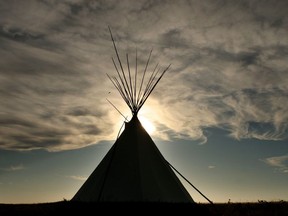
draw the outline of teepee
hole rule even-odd
[[[131,120],[125,122],[125,128],[114,144],[99,164],[72,199],[72,201],[95,202],[162,202],[185,203],[194,203],[192,198],[159,150],[149,135],[142,126],[137,116],[139,111],[160,80],[169,68],[170,65],[163,70],[159,69],[158,64],[153,70],[150,76],[146,75],[152,51],[150,53],[144,69],[141,74],[137,69],[137,51],[136,54],[135,74],[131,74],[128,55],[126,55],[127,65],[127,70],[125,71],[119,56],[110,28],[109,29],[110,33],[117,58],[117,62],[112,58],[113,63],[117,73],[117,77],[107,75],[133,113]]]

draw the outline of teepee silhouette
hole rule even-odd
[[[98,202],[155,202],[194,203],[192,198],[179,179],[169,164],[165,159],[149,135],[142,126],[137,116],[139,111],[158,83],[163,76],[169,69],[170,65],[162,70],[156,65],[149,76],[147,74],[148,66],[150,61],[152,50],[150,53],[144,69],[140,74],[137,68],[137,51],[136,56],[135,72],[131,74],[128,54],[126,55],[127,65],[127,70],[125,71],[119,56],[111,30],[109,29],[117,59],[116,61],[112,58],[113,63],[117,72],[117,76],[111,76],[107,74],[109,78],[124,100],[129,107],[132,113],[132,117],[130,121],[125,121],[125,128],[116,141],[93,172],[74,196],[71,201]]]

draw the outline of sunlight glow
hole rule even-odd
[[[155,132],[156,129],[154,125],[146,118],[142,116],[139,116],[139,119],[141,123],[144,128],[150,135],[154,133],[152,132]]]

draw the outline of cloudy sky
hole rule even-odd
[[[7,203],[56,201],[73,196],[112,145],[124,119],[105,99],[109,99],[125,116],[131,117],[130,111],[106,75],[116,73],[111,58],[115,55],[108,28],[112,30],[120,56],[125,61],[126,52],[130,55],[131,67],[135,64],[135,54],[137,49],[139,69],[143,70],[151,49],[153,48],[150,71],[157,63],[164,68],[171,64],[169,70],[161,80],[141,110],[139,116],[150,121],[156,129],[151,135],[165,157],[214,202],[234,201],[287,200],[288,158],[288,4],[286,0],[236,0],[138,1],[43,0],[36,1],[0,0],[0,151],[0,202]],[[197,202],[206,201],[187,185],[188,190]]]

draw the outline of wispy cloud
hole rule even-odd
[[[288,155],[282,155],[284,156],[280,156],[270,157],[263,160],[263,161],[269,165],[276,168],[279,171],[284,173],[288,173]]]
[[[26,167],[25,167],[21,164],[17,164],[19,165],[12,165],[8,167],[0,168],[1,170],[11,172],[22,170],[26,169]]]
[[[87,177],[79,176],[65,176],[68,178],[75,179],[73,180],[86,181],[87,179]]]
[[[139,69],[143,69],[149,50],[153,48],[153,57],[151,65],[158,62],[165,66],[172,63],[172,67],[157,86],[141,111],[152,110],[154,114],[146,113],[160,129],[159,134],[167,139],[175,137],[198,140],[200,144],[208,141],[202,128],[211,127],[220,127],[230,131],[230,135],[236,139],[253,138],[267,140],[282,140],[287,138],[288,130],[288,86],[288,60],[288,20],[287,12],[288,2],[284,0],[272,1],[213,1],[166,1],[160,3],[156,1],[111,1],[64,1],[21,1],[16,4],[12,2],[0,2],[0,6],[3,10],[0,15],[0,106],[0,149],[26,150],[43,148],[51,151],[78,148],[96,143],[104,139],[114,139],[123,120],[104,98],[108,97],[125,115],[131,114],[105,74],[115,73],[111,59],[114,53],[108,30],[108,25],[112,27],[121,58],[125,59],[125,53],[128,52],[133,60],[136,47],[138,51]]]

